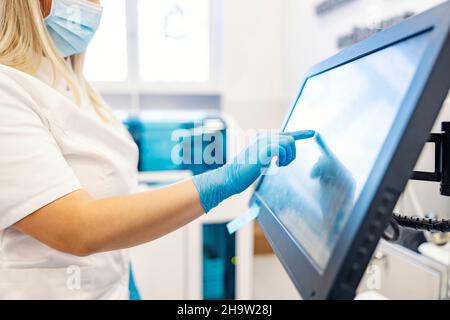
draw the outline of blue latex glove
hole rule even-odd
[[[274,157],[278,157],[278,166],[282,167],[287,166],[296,158],[296,140],[309,139],[315,135],[315,131],[302,131],[294,133],[282,133],[262,135],[258,136],[255,142],[245,149],[232,161],[219,169],[200,175],[194,177],[193,181],[199,193],[202,205],[206,213],[217,206],[223,201],[228,198],[244,191],[254,183],[263,172],[264,169],[269,167],[271,161]]]

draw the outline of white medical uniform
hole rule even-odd
[[[98,117],[83,91],[81,107],[75,105],[67,85],[62,80],[55,88],[51,88],[52,74],[49,62],[44,59],[38,74],[34,77],[0,64],[0,299],[128,299],[129,271],[129,258],[124,250],[84,257],[78,257],[57,251],[11,228],[12,225],[46,205],[76,190],[84,189],[96,199],[129,194],[137,190],[137,169],[138,149],[124,127],[118,122],[114,124],[104,122]]]

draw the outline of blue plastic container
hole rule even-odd
[[[202,173],[206,171],[220,167],[226,160],[226,127],[224,122],[220,119],[213,119],[209,118],[199,121],[143,121],[137,117],[133,119],[129,119],[124,122],[133,137],[139,148],[140,153],[139,164],[139,171],[143,172],[148,171],[161,171],[188,170],[192,171],[194,175]],[[204,149],[211,143],[209,135],[215,135],[219,132],[222,140],[215,155],[216,161],[213,163],[206,163],[202,157]],[[189,154],[179,154],[183,161],[179,163],[174,162],[172,156],[174,149],[183,151],[185,146],[190,148]],[[197,162],[199,153],[201,160],[199,164]],[[208,124],[214,123],[214,128]],[[180,137],[182,132],[185,137]]]

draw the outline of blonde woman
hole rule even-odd
[[[225,199],[246,189],[257,179],[264,164],[259,160],[252,164],[241,161],[234,161],[217,170],[153,192],[136,193],[138,149],[123,126],[112,117],[112,113],[83,77],[83,53],[98,28],[102,13],[101,3],[97,0],[1,0],[0,5],[0,299],[128,299],[129,261],[125,249],[159,238],[185,225],[216,206]],[[292,135],[280,134],[265,138],[260,138],[236,158],[243,160],[249,153],[268,154],[270,158],[278,155],[280,166],[287,166],[295,157],[295,143]],[[310,137],[312,133],[305,133],[304,138]]]

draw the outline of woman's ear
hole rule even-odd
[[[43,16],[46,17],[50,14],[51,9],[52,5],[52,0],[40,0],[41,8]]]

